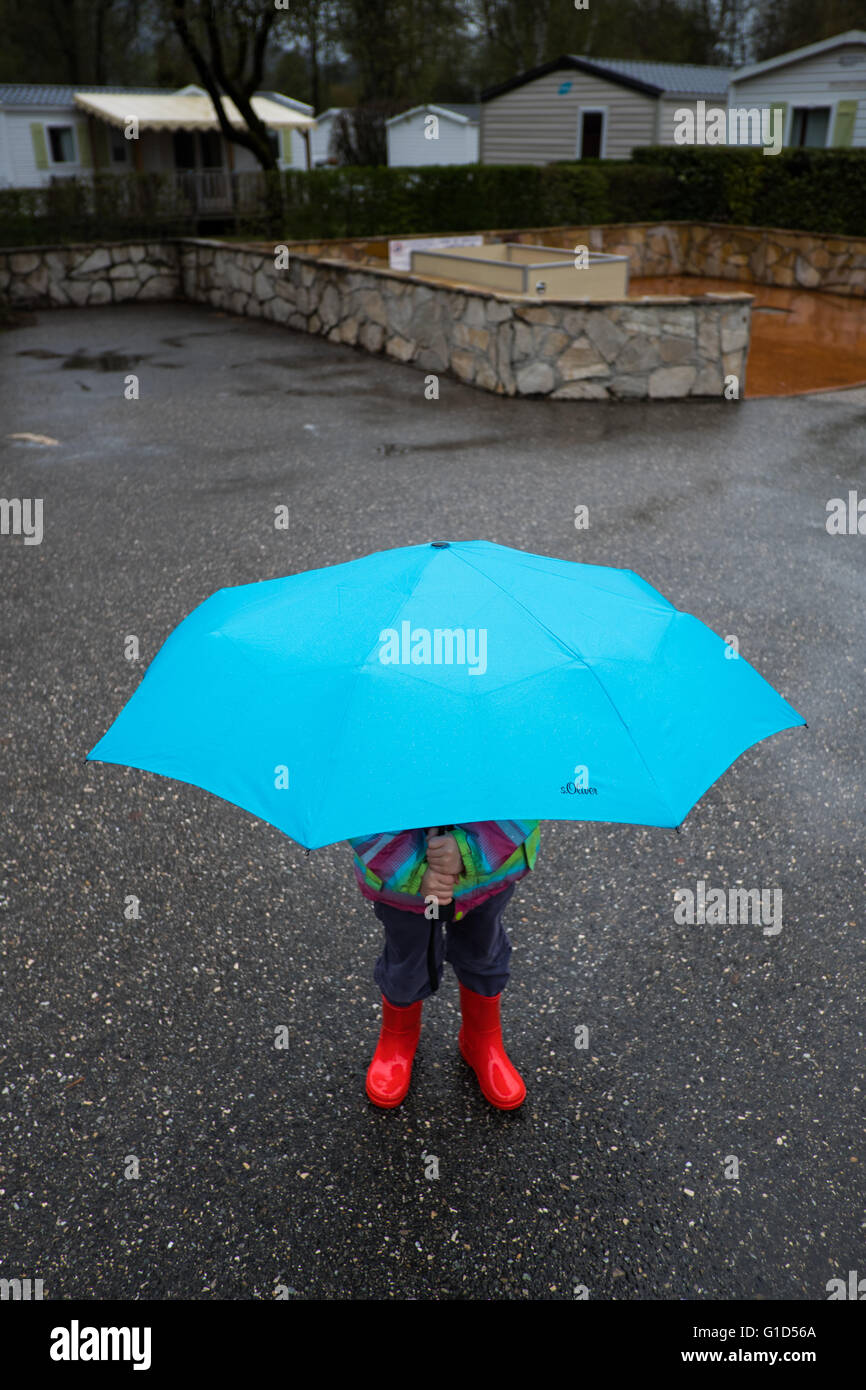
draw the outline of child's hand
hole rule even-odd
[[[421,893],[423,897],[433,896],[437,899],[438,903],[444,905],[452,902],[455,876],[441,873],[431,866],[426,870],[421,883]]]
[[[458,877],[463,873],[463,863],[460,850],[454,837],[450,835],[437,835],[428,830],[427,835],[427,860],[430,867],[442,873]]]

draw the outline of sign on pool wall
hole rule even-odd
[[[478,233],[461,236],[451,236],[397,240],[389,240],[389,265],[391,269],[408,272],[411,268],[410,259],[412,250],[438,250],[448,248],[479,246],[483,245],[483,236]]]

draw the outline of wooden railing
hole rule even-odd
[[[175,184],[180,194],[190,205],[191,211],[201,215],[224,213],[229,215],[234,211],[235,201],[234,179],[238,176],[225,169],[207,169],[205,170],[177,170],[174,174]]]

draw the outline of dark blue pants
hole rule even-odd
[[[403,1007],[428,997],[434,989],[430,976],[432,971],[438,988],[446,959],[451,964],[459,980],[472,991],[490,997],[499,995],[510,978],[509,963],[512,947],[501,920],[503,912],[515,890],[514,883],[467,913],[459,922],[444,922],[447,939],[443,943],[443,920],[428,920],[423,914],[405,911],[379,902],[373,904],[374,912],[385,928],[384,948],[375,965],[374,978],[381,992],[393,1006]]]

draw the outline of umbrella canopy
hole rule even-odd
[[[635,572],[553,559],[479,540],[415,545],[288,577],[218,590],[170,634],[135,693],[88,759],[132,766],[198,785],[270,822],[307,848],[384,830],[504,819],[594,820],[674,827],[741,752],[765,737],[806,721],[742,658],[698,619],[679,611]]]

